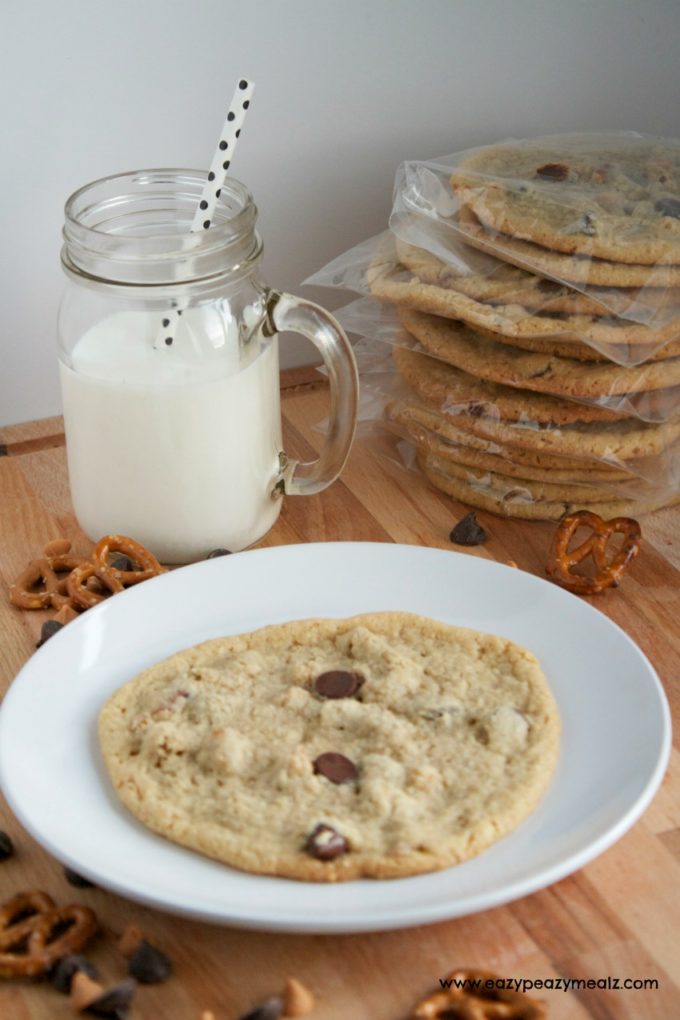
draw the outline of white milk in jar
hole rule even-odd
[[[58,341],[71,495],[78,522],[93,541],[113,532],[126,535],[148,547],[165,564],[202,560],[212,549],[242,550],[261,539],[276,521],[284,498],[319,494],[337,478],[349,454],[357,418],[358,374],[351,346],[340,325],[320,306],[269,286],[259,273],[263,245],[256,228],[257,210],[248,188],[229,175],[218,185],[213,172],[159,168],[112,175],[82,186],[66,201],[61,262],[67,279],[59,314]],[[282,448],[278,362],[278,335],[295,334],[310,341],[326,367],[329,403],[327,428],[316,459],[303,463],[286,458]],[[211,216],[201,230],[192,227],[209,185],[216,188]]]
[[[214,338],[214,350],[191,350],[191,309],[174,346],[157,346],[159,317],[148,312],[120,312],[96,324],[75,343],[70,354],[70,366],[60,363],[70,482],[77,518],[91,540],[113,532],[127,535],[149,547],[161,562],[180,563],[201,558],[218,546],[235,552],[250,545],[271,529],[282,503],[271,495],[279,470],[279,454],[282,450],[277,339],[253,338],[252,350],[240,351],[237,337]],[[196,335],[211,337],[202,321]]]

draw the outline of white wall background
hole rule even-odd
[[[62,282],[59,255],[63,201],[74,189],[97,177],[144,166],[208,166],[236,79],[245,74],[256,82],[256,94],[231,172],[255,193],[265,245],[265,276],[273,286],[296,291],[305,277],[348,247],[386,228],[395,169],[402,160],[432,157],[504,137],[583,129],[622,128],[680,136],[680,0],[0,0],[0,72],[2,76],[0,256],[2,308],[0,332],[0,425],[48,416],[60,411],[54,327]],[[336,292],[307,288],[299,291],[334,308],[347,299]],[[287,364],[312,358],[307,348],[292,348]]]

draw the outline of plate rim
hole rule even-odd
[[[519,878],[501,887],[466,895],[451,902],[405,905],[383,909],[377,918],[367,917],[364,913],[344,914],[339,921],[310,919],[285,909],[285,917],[239,911],[229,912],[222,905],[215,911],[176,902],[169,903],[163,897],[137,889],[131,892],[128,886],[87,867],[70,854],[56,848],[38,830],[15,797],[6,777],[2,735],[7,715],[7,704],[13,705],[13,691],[18,691],[17,681],[36,666],[33,659],[44,652],[44,646],[28,658],[11,682],[0,706],[0,788],[17,820],[45,851],[57,860],[123,898],[174,916],[189,918],[216,925],[272,932],[328,935],[402,929],[462,917],[503,905],[547,887],[579,870],[618,841],[644,813],[656,794],[668,766],[672,745],[672,724],[669,703],[660,677],[643,651],[621,626],[595,606],[527,571],[520,571],[525,581],[540,587],[547,585],[557,598],[572,600],[596,614],[639,659],[656,694],[663,730],[655,765],[642,791],[625,812],[598,837],[558,862],[544,866],[529,877]],[[361,549],[381,549],[380,555],[400,554],[407,549],[410,554],[453,558],[476,563],[475,569],[499,570],[517,578],[517,568],[472,554],[412,543],[350,541],[292,543],[252,549],[236,554],[241,561],[245,557],[291,556],[299,549],[312,556],[321,551],[350,546]],[[75,627],[84,629],[102,614],[112,612],[112,599],[73,621]],[[153,579],[155,583],[183,571],[196,571],[211,563],[210,570],[226,569],[212,566],[216,561],[201,560]],[[139,586],[121,594],[135,596],[143,587]],[[427,876],[412,876],[390,881],[407,881]],[[373,879],[361,879],[347,884],[372,883]],[[301,883],[317,887],[319,883]],[[511,832],[503,840],[513,838]]]

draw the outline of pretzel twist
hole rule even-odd
[[[500,980],[497,976],[483,971],[461,969],[451,973],[448,977],[451,987],[433,994],[420,1002],[415,1008],[410,1020],[545,1020],[547,1015],[544,1004],[518,991],[495,987]]]
[[[86,562],[81,558],[66,553],[54,556],[47,556],[31,561],[10,587],[9,596],[12,603],[20,608],[29,609],[43,609],[52,608],[59,609],[72,602],[66,591],[66,578],[58,575],[66,575]]]
[[[74,904],[58,908],[47,894],[37,891],[29,891],[18,894],[0,908],[0,977],[11,977],[29,978],[44,974],[61,956],[78,951],[87,943],[97,930],[96,916],[90,908]]]
[[[66,581],[67,591],[73,606],[81,611],[91,608],[112,594],[123,591],[124,586],[116,577],[113,571],[90,562],[86,562],[70,573]],[[98,586],[92,585],[92,579],[99,582]]]
[[[143,581],[166,571],[152,553],[135,540],[121,535],[116,534],[104,537],[96,544],[92,556],[93,563],[102,570],[106,570],[126,587]],[[111,553],[121,553],[139,565],[139,569],[124,570],[110,566],[108,559]]]
[[[91,562],[84,564],[72,572],[67,579],[66,583],[68,594],[77,608],[87,609],[104,600],[110,594],[115,594],[127,587],[149,579],[166,571],[150,551],[133,539],[119,535],[113,535],[102,538],[94,548]],[[109,562],[110,555],[117,552],[124,555],[137,564],[139,569],[126,570],[115,567]],[[88,583],[94,578],[99,582],[100,590],[98,591]]]
[[[550,546],[546,574],[561,586],[577,594],[592,595],[611,587],[617,587],[630,564],[639,552],[641,537],[641,527],[633,518],[620,517],[605,521],[596,514],[584,509],[565,516],[560,522]],[[573,568],[589,557],[592,557],[597,571],[593,578],[573,573]],[[623,544],[614,557],[607,558],[607,543],[613,534],[623,534]],[[583,526],[591,528],[592,534],[570,551],[569,544],[576,530]]]
[[[24,609],[61,609],[65,607],[80,611],[93,607],[111,594],[165,572],[151,552],[133,539],[119,535],[110,535],[101,539],[94,548],[91,561],[74,556],[67,549],[53,554],[54,546],[71,546],[67,539],[47,544],[43,557],[30,562],[10,587],[9,597],[13,604]],[[125,554],[135,565],[133,569],[121,569],[108,562],[113,553]]]

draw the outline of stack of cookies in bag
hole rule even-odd
[[[566,136],[489,146],[453,159],[451,164],[410,164],[400,212],[391,219],[394,256],[373,258],[366,272],[367,289],[375,300],[396,306],[401,326],[395,330],[391,355],[405,389],[385,404],[385,416],[416,443],[418,465],[435,486],[468,504],[511,516],[554,520],[578,506],[608,516],[643,513],[680,500],[680,143],[621,133],[609,136]]]

